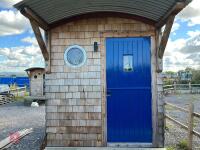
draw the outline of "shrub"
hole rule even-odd
[[[189,150],[188,143],[186,140],[184,140],[180,141],[177,145],[177,149],[180,150]]]

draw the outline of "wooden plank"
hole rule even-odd
[[[191,103],[189,107],[189,111],[188,122],[188,146],[189,150],[192,150],[192,146],[193,136],[193,123],[194,119],[193,119],[194,105]]]
[[[1,95],[0,96],[0,105],[8,104],[9,103],[13,102],[13,101],[9,96]]]
[[[153,141],[152,143],[154,147],[158,147],[159,143],[159,138],[160,138],[158,133],[159,129],[159,127],[157,125],[159,121],[158,116],[158,112],[157,105],[158,107],[157,101],[158,103],[158,97],[157,93],[158,89],[157,84],[157,80],[156,65],[157,61],[156,63],[156,53],[157,55],[156,46],[156,38],[155,36],[151,36],[151,63],[152,65],[151,70],[152,82],[151,86],[152,88],[151,92],[152,90],[152,106],[151,104],[152,109],[153,129]]]
[[[200,114],[196,112],[193,113],[194,117],[200,118]]]
[[[16,132],[12,134],[12,139],[11,136],[9,136],[1,141],[0,142],[0,149],[7,149],[8,148],[13,144],[18,141],[25,136],[31,133],[32,131],[33,133],[33,129],[31,127],[30,129],[26,129],[19,131]]]
[[[164,53],[168,40],[172,27],[175,17],[175,15],[171,15],[173,16],[170,16],[165,27],[164,33],[163,33],[160,44],[159,48],[158,53],[159,58],[162,59],[164,54]]]
[[[177,109],[183,111],[187,113],[189,112],[187,109],[174,105],[170,103],[165,102],[165,103],[163,104],[168,105]]]
[[[46,41],[47,49],[49,57],[50,58],[51,58],[51,32],[50,31],[46,31],[45,33],[45,37]],[[51,59],[47,60],[45,63],[45,73],[50,74],[51,72]]]
[[[166,114],[165,113],[165,118],[166,118],[170,120],[183,128],[187,130],[188,130],[188,127],[182,123],[178,121]]]
[[[37,14],[30,9],[31,8],[23,7],[25,8],[21,10],[21,13],[28,18],[33,21],[34,20],[38,26],[39,26],[45,30],[48,30],[49,28],[49,27],[48,23],[41,18],[37,15],[35,15]]]
[[[156,22],[156,27],[159,28],[161,28],[163,25],[164,27],[164,25],[167,21],[171,15],[175,16],[189,3],[183,2],[177,2],[176,5],[175,5],[171,8],[172,9],[167,12],[169,13],[167,13],[162,17],[160,18],[162,18],[157,24]]]
[[[193,134],[198,137],[200,138],[200,133],[194,130],[193,129]]]
[[[156,65],[157,68],[156,71],[158,72],[156,73],[161,73],[163,69],[163,60],[158,57],[158,54],[159,46],[161,39],[162,36],[161,29],[157,29],[156,32],[156,40],[155,38],[156,42],[155,40],[156,44],[156,48],[155,46],[156,50],[156,61],[157,65],[156,63],[157,67]]]
[[[30,20],[31,25],[33,30],[38,43],[43,55],[43,56],[46,62],[47,61],[49,60],[49,55],[47,49],[47,48],[43,39],[38,25],[33,22],[35,21]]]

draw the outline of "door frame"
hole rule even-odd
[[[156,70],[157,66],[156,55],[157,57],[156,44],[155,45],[156,38],[155,31],[143,32],[138,32],[130,31],[132,32],[116,31],[109,31],[107,32],[101,32],[100,35],[100,40],[101,60],[101,71],[102,91],[102,138],[103,146],[125,147],[155,147],[157,142],[156,143],[157,137],[157,131],[158,133],[157,126],[158,119],[157,116],[157,75]],[[129,37],[150,37],[150,42],[151,48],[150,46],[151,64],[151,92],[152,98],[151,100],[152,104],[151,109],[152,107],[152,143],[128,143],[124,144],[120,143],[115,144],[109,143],[107,141],[107,98],[106,93],[107,89],[106,78],[106,39],[109,38],[127,38]]]

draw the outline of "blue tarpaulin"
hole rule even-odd
[[[27,77],[0,77],[0,84],[9,84],[7,85],[15,84],[20,87],[22,87],[26,85],[28,88],[30,85],[29,78]]]

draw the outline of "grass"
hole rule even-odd
[[[167,147],[167,150],[175,150],[177,149],[173,146],[169,146],[171,147]]]
[[[23,95],[25,96],[15,96],[14,99],[16,101],[24,101],[24,98],[27,96],[29,96],[29,92],[27,92]]]
[[[167,150],[189,150],[188,146],[188,142],[185,140],[180,141],[176,146],[171,146],[167,147]]]
[[[180,141],[177,145],[177,150],[189,150],[188,143],[186,140],[184,140]]]
[[[24,97],[20,96],[17,96],[13,98],[15,99],[13,100],[18,101],[24,101]]]
[[[174,125],[168,122],[166,124],[165,130],[167,130],[167,131],[174,128]]]

